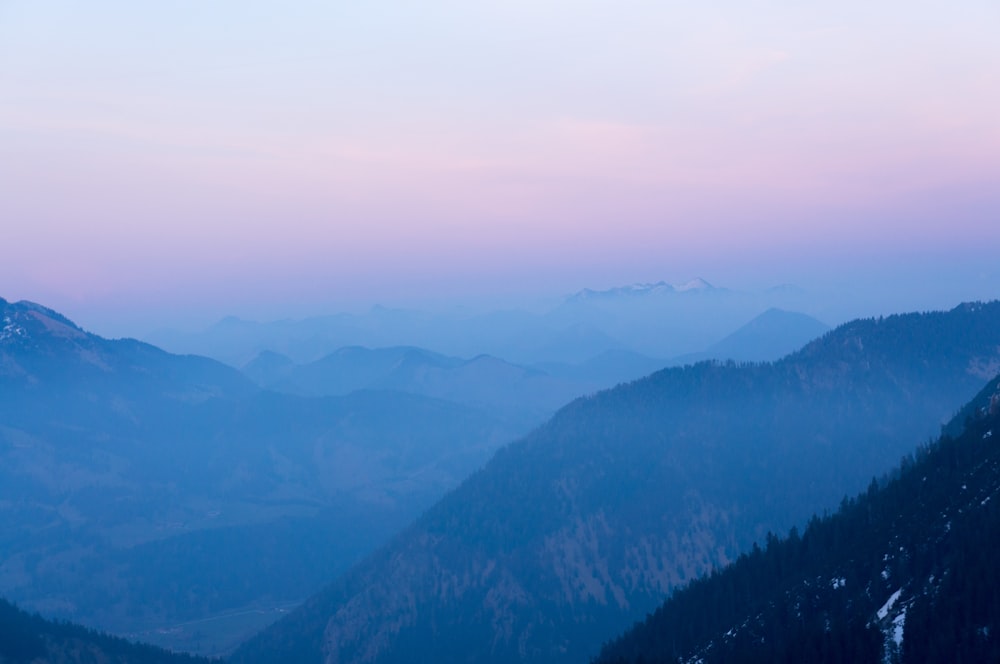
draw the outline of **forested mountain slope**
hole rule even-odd
[[[55,623],[27,613],[0,598],[0,664],[82,664],[86,662],[99,662],[103,664],[207,664],[214,660],[173,653],[147,645],[134,643],[67,623]]]
[[[901,315],[848,323],[774,364],[746,365],[706,363],[668,370],[570,404],[535,432],[498,452],[491,462],[427,512],[415,525],[285,619],[241,647],[235,661],[436,662],[580,661],[594,654],[600,644],[654,608],[674,588],[731,561],[770,531],[782,532],[861,488],[912,450],[916,441],[929,439],[1000,368],[1000,303],[962,305],[948,312]]]
[[[687,585],[634,629],[603,649],[598,664],[699,662],[704,664],[754,662],[1000,662],[1000,570],[995,555],[1000,545],[1000,380],[993,380],[959,417],[965,429],[956,439],[947,435],[908,458],[889,483],[872,484],[867,492],[843,504],[834,516],[814,518],[801,536],[794,529],[787,539],[768,538],[765,550],[757,547],[725,569]]]

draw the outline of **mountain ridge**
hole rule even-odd
[[[699,277],[679,284],[672,284],[663,280],[645,283],[638,282],[633,284],[600,290],[585,288],[565,298],[566,302],[574,302],[592,299],[606,299],[624,297],[637,297],[660,296],[685,293],[719,291],[725,290],[716,287]]]
[[[1000,451],[992,437],[1000,434],[1000,378],[994,378],[953,418],[938,441],[922,446],[880,481],[873,480],[866,493],[844,500],[836,514],[812,518],[801,536],[796,529],[780,540],[772,535],[733,564],[685,586],[629,631],[604,646],[596,664],[625,664],[629,662],[746,662],[769,661],[854,662],[994,661],[1000,656],[1000,577],[991,555],[1000,537]]]
[[[157,331],[149,339],[172,351],[200,353],[240,367],[265,350],[283,353],[299,363],[311,362],[344,346],[358,345],[373,348],[407,345],[425,348],[448,356],[473,357],[484,352],[523,366],[550,362],[579,363],[606,352],[624,350],[648,356],[668,358],[701,351],[770,307],[810,311],[823,307],[799,289],[782,288],[748,292],[713,286],[701,278],[676,286],[661,282],[612,288],[605,291],[586,289],[558,297],[537,310],[503,309],[483,312],[464,309],[429,311],[373,307],[365,312],[331,314],[295,320],[257,322],[228,317],[199,332]],[[584,297],[580,294],[610,292],[607,296]],[[663,296],[638,296],[655,291]]]

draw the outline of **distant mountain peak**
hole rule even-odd
[[[698,290],[711,290],[715,288],[705,280],[699,277],[696,277],[683,284],[673,286],[674,290],[678,292],[684,292]]]
[[[680,284],[671,284],[663,280],[655,282],[639,282],[624,286],[615,287],[604,290],[596,290],[585,288],[570,296],[567,301],[582,301],[598,299],[614,299],[626,297],[642,297],[658,295],[717,290],[714,286],[699,276]]]

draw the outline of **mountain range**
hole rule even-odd
[[[390,390],[424,395],[478,408],[516,423],[526,430],[547,418],[559,407],[576,397],[608,385],[592,380],[573,380],[552,375],[542,370],[515,365],[491,356],[483,355],[467,360],[442,355],[414,347],[396,347],[373,349],[358,347],[344,347],[311,363],[296,364],[290,358],[268,351],[263,352],[243,368],[244,373],[266,389],[305,396],[336,396],[366,389]]]
[[[397,531],[487,459],[492,451],[518,432],[507,422],[482,410],[414,394],[369,390],[336,397],[308,398],[262,390],[239,371],[208,358],[173,355],[133,339],[109,340],[90,334],[58,313],[35,304],[0,301],[0,568],[0,594],[52,617],[75,620],[119,634],[142,634],[165,645],[203,652],[222,652],[342,571]],[[226,623],[224,635],[213,634],[216,619]],[[237,626],[227,616],[241,611]],[[176,628],[197,620],[197,629]]]
[[[519,365],[485,355],[466,360],[413,347],[344,348],[307,363],[264,351],[241,372],[205,357],[174,355],[136,340],[103,340],[41,305],[0,301],[0,580],[0,594],[49,615],[195,653],[226,653],[255,629],[266,628],[232,655],[240,662],[581,661],[655,607],[670,593],[709,572],[756,555],[754,541],[782,550],[771,532],[784,532],[861,488],[934,433],[986,379],[1000,371],[1000,303],[969,303],[952,310],[854,321],[824,333],[822,323],[796,313],[770,309],[713,347],[716,356],[734,359],[674,366],[573,401],[479,467],[493,451],[604,372],[607,380],[625,367],[640,376],[662,361],[628,350],[608,350],[587,362]],[[982,394],[946,427],[952,437],[983,412]],[[882,653],[891,652],[897,612],[876,622]],[[759,360],[816,333],[823,335],[782,359]],[[922,602],[913,584],[896,597],[908,611]],[[705,631],[708,641],[691,641],[695,660],[719,635]],[[70,647],[102,657],[81,633]],[[660,297],[654,284],[648,294],[612,294],[609,299]],[[707,285],[682,292],[693,299],[709,293]],[[23,615],[5,604],[12,621],[24,626]]]
[[[776,360],[826,332],[829,327],[805,314],[769,309],[702,353],[666,360],[653,358],[629,351],[607,351],[585,362],[574,364],[552,362],[523,367],[489,355],[463,359],[439,354],[421,348],[405,346],[371,349],[357,346],[345,347],[312,362],[297,365],[290,357],[271,351],[264,351],[241,369],[262,388],[305,396],[336,396],[364,389],[387,389],[434,397],[479,408],[508,419],[527,429],[542,422],[559,408],[574,398],[641,377],[671,364],[683,364],[705,359]]]
[[[899,315],[844,324],[793,354],[773,363],[707,363],[669,369],[571,403],[535,431],[509,445],[396,538],[276,624],[242,646],[232,659],[237,662],[580,661],[595,654],[600,644],[654,608],[670,591],[736,559],[769,532],[784,532],[864,486],[937,431],[1000,367],[1000,302],[964,304],[948,312]]]
[[[583,289],[540,310],[508,309],[475,312],[469,310],[429,311],[375,307],[365,313],[343,313],[302,319],[260,322],[228,317],[200,332],[157,331],[147,339],[168,350],[211,357],[235,366],[244,366],[265,350],[285,355],[299,365],[314,362],[345,347],[383,348],[405,346],[418,347],[443,355],[466,358],[488,355],[524,366],[546,363],[580,364],[610,351],[624,351],[654,358],[668,358],[703,351],[771,307],[806,312],[823,307],[795,288],[775,288],[757,292],[746,292],[713,286],[700,278],[674,286],[664,281],[601,290]]]
[[[500,445],[541,422],[571,398],[649,373],[666,362],[626,351],[610,351],[586,363],[523,367],[487,355],[465,360],[410,347],[376,349],[344,348],[307,365],[270,351],[262,353],[241,372],[205,357],[172,354],[133,339],[108,340],[89,333],[57,312],[33,303],[0,301],[0,467],[4,557],[0,564],[0,592],[37,611],[173,647],[206,653],[226,652],[250,631],[273,620],[399,530],[484,461]],[[252,541],[254,556],[240,553]],[[198,629],[180,627],[195,620]]]
[[[582,289],[565,299],[569,302],[574,302],[597,299],[616,299],[624,297],[644,297],[669,295],[679,293],[691,293],[715,291],[719,290],[703,279],[699,277],[678,285],[670,284],[663,280],[653,283],[639,283],[602,290]]]

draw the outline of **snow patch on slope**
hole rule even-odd
[[[877,612],[877,616],[879,620],[884,620],[901,594],[902,590],[901,588],[894,592]]]
[[[0,342],[17,337],[24,337],[28,334],[25,329],[16,323],[8,316],[4,316],[3,321],[3,327],[0,331]]]

